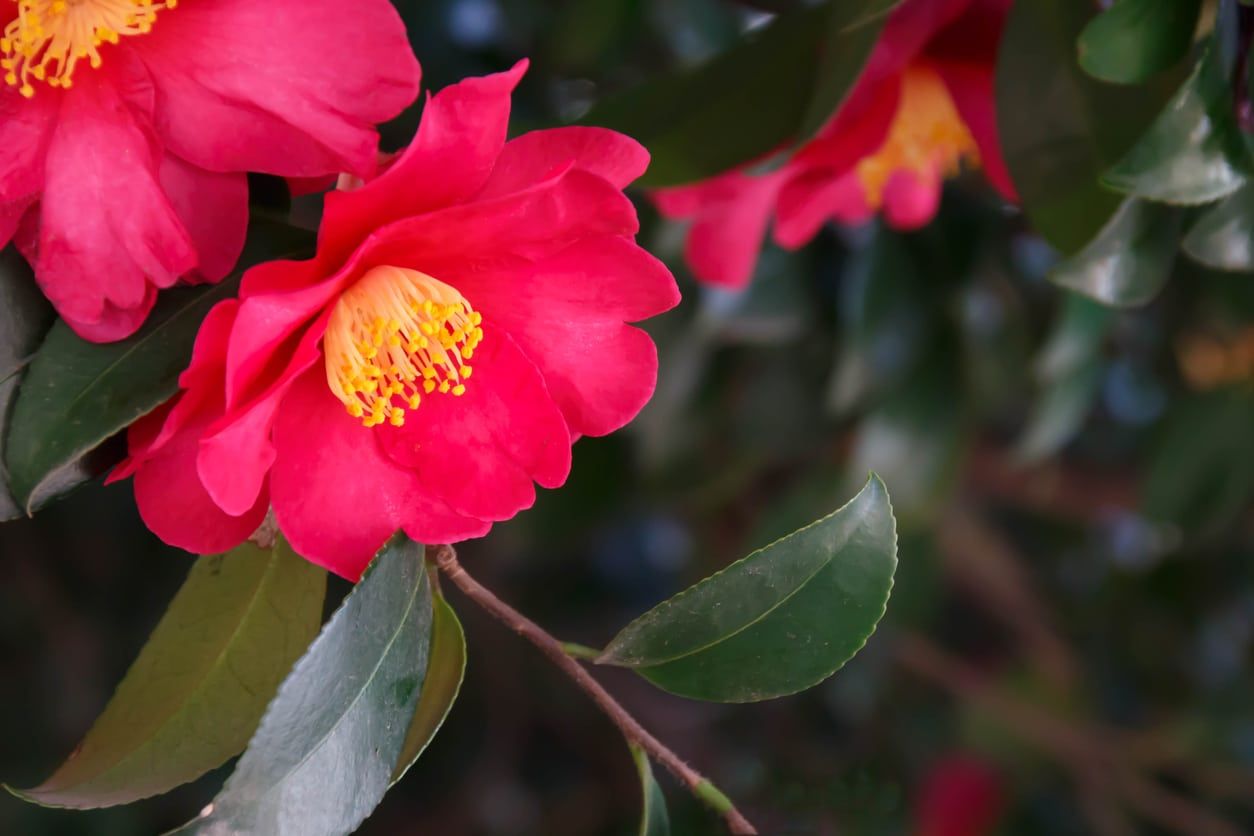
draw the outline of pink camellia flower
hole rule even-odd
[[[203,324],[178,398],[131,427],[130,458],[110,478],[134,474],[136,496],[144,521],[162,540],[197,553],[219,552],[249,537],[271,506],[279,527],[300,554],[350,579],[357,577],[379,546],[398,528],[424,543],[452,542],[476,536],[534,503],[534,482],[551,489],[566,481],[575,438],[614,431],[635,416],[654,391],[657,368],[656,348],[646,333],[625,323],[656,315],[678,303],[678,290],[667,268],[635,244],[637,212],[621,190],[647,168],[648,153],[631,139],[606,129],[576,128],[536,131],[505,142],[511,94],[526,68],[523,62],[507,73],[465,80],[430,99],[414,142],[379,175],[357,189],[328,194],[315,258],[259,264],[245,273],[239,298],[215,306]]]
[[[761,174],[750,165],[695,184],[659,190],[653,196],[664,216],[693,219],[686,246],[685,257],[698,279],[731,288],[743,287],[752,276],[767,225],[774,215],[774,238],[779,245],[793,250],[810,241],[827,220],[858,224],[881,212],[889,224],[900,229],[914,229],[929,222],[937,210],[943,180],[966,166],[981,166],[991,183],[1010,201],[1016,196],[998,146],[994,110],[993,73],[999,38],[1011,0],[906,0],[893,11],[854,89],[817,136],[792,153],[781,165]]]
[[[14,240],[34,266],[38,282],[64,318],[86,339],[117,340],[137,330],[154,303],[157,290],[184,278],[217,282],[231,270],[241,250],[247,218],[247,170],[303,178],[345,171],[369,176],[378,146],[374,124],[396,115],[417,97],[419,70],[399,17],[389,0],[356,0],[349,11],[343,0],[5,0],[0,3],[0,146],[0,246]]]

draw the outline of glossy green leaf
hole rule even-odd
[[[1183,249],[1189,256],[1200,263],[1216,269],[1244,272],[1254,271],[1254,186],[1246,185],[1205,211],[1190,227],[1182,242]]]
[[[464,631],[454,611],[433,582],[433,612],[430,647],[426,674],[418,704],[409,727],[393,779],[393,783],[400,780],[429,744],[442,725],[459,693],[464,677],[467,660],[467,652]]]
[[[895,523],[886,488],[874,475],[860,493],[838,511],[750,555],[661,604],[626,626],[609,644],[598,662],[631,668],[665,690],[687,697],[726,702],[750,702],[791,694],[817,684],[835,672],[863,646],[885,611],[897,560]]]
[[[647,755],[640,747],[631,744],[630,749],[640,778],[642,789],[642,810],[639,836],[670,836],[671,830],[664,794],[653,776],[652,768]]]
[[[99,444],[172,396],[177,390],[177,378],[187,364],[200,323],[213,305],[238,291],[239,273],[218,285],[181,288],[165,291],[142,329],[129,339],[107,344],[93,344],[75,335],[63,321],[55,324],[32,361],[15,403],[6,446],[10,486],[17,501],[28,511],[50,498],[66,472]],[[297,253],[312,245],[312,233],[272,222],[254,223],[241,266]]]
[[[332,836],[351,832],[372,812],[390,785],[423,687],[431,639],[432,603],[422,546],[398,534],[382,549],[369,570],[284,681],[242,757],[220,793],[199,817],[177,832],[214,836],[245,833],[272,836]]]
[[[1232,112],[1232,94],[1214,48],[1206,53],[1192,75],[1143,137],[1133,148],[1103,175],[1102,180],[1109,187],[1133,196],[1162,202],[1191,205],[1208,202],[1229,195],[1245,182],[1245,176],[1238,166],[1244,152]]]
[[[13,792],[29,801],[56,807],[93,808],[126,803],[165,792],[216,767],[243,750],[284,677],[317,633],[321,620],[327,573],[294,554],[282,540],[268,551],[247,543],[224,555],[200,558],[98,720],[68,760],[41,786]]]
[[[1036,461],[1052,455],[1073,438],[1083,424],[1098,393],[1106,366],[1102,353],[1104,339],[1112,320],[1112,310],[1082,296],[1069,294],[1054,331],[1038,357],[1035,371],[1040,392],[1030,421],[1017,447],[1017,457],[1024,461]]]
[[[1118,0],[1115,5],[1092,20],[1083,30],[1077,42],[1079,63],[1091,76],[1108,82],[1134,84],[1142,82],[1179,61],[1189,50],[1201,8],[1201,0]]]
[[[0,250],[0,521],[22,516],[22,509],[12,497],[8,488],[7,472],[3,464],[4,438],[12,402],[29,359],[53,322],[54,312],[34,282],[33,273],[14,247]]]
[[[1075,59],[1075,41],[1099,6],[1089,0],[1017,0],[1011,8],[998,54],[996,96],[999,136],[1005,160],[1033,229],[1066,254],[1077,252],[1093,238],[1117,209],[1121,199],[1099,185],[1099,177],[1130,150],[1181,84],[1177,73],[1166,74],[1145,85],[1121,87],[1101,83],[1082,71]]]
[[[740,44],[699,66],[661,75],[597,104],[581,122],[616,129],[633,136],[651,150],[652,163],[639,184],[652,187],[673,185],[708,177],[760,157],[816,129],[826,117],[817,115],[823,108],[841,102],[871,51],[883,21],[886,0],[857,0],[802,9],[781,16],[763,30],[746,36]],[[817,69],[821,65],[831,73],[819,85]]]
[[[1177,208],[1129,198],[1093,241],[1080,252],[1056,265],[1050,273],[1051,281],[1110,306],[1127,307],[1145,304],[1157,295],[1169,277],[1180,235],[1181,215]]]

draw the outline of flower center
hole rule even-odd
[[[0,41],[0,66],[7,84],[18,87],[22,95],[28,98],[35,94],[31,80],[44,81],[52,87],[71,88],[74,69],[85,58],[93,69],[102,65],[98,48],[105,43],[118,43],[120,37],[144,34],[150,32],[159,10],[176,8],[178,0],[155,2],[151,0],[17,0],[17,16],[5,26]]]
[[[895,172],[903,170],[922,176],[938,174],[948,177],[956,175],[963,164],[979,166],[978,148],[969,130],[959,115],[942,79],[934,70],[924,66],[912,66],[904,72],[900,101],[885,142],[874,154],[859,161],[856,171],[869,207],[876,209],[882,205],[884,189]]]
[[[463,394],[473,369],[467,362],[483,338],[482,318],[457,290],[422,272],[384,265],[370,270],[338,299],[323,339],[328,385],[353,418],[361,418],[366,428],[388,422],[393,426],[403,426],[406,409],[417,409],[424,394],[440,393]]]

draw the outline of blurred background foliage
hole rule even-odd
[[[751,289],[736,295],[697,286],[679,259],[683,230],[662,223],[642,198],[643,243],[673,266],[685,292],[682,307],[650,324],[662,357],[656,398],[628,431],[578,442],[570,484],[540,496],[536,508],[461,550],[479,577],[561,638],[599,646],[633,616],[725,563],[839,506],[874,468],[888,483],[901,524],[900,566],[887,618],[862,654],[820,688],[757,706],[712,706],[670,697],[618,670],[602,676],[655,733],[705,769],[768,834],[1014,833],[1240,833],[1254,827],[1254,280],[1167,252],[1161,292],[1148,304],[1113,310],[1051,284],[1046,275],[1097,231],[1120,201],[1046,208],[1047,242],[974,176],[950,184],[937,220],[919,233],[833,228],[796,254],[767,247]],[[159,544],[139,523],[129,486],[94,482],[31,518],[0,527],[0,779],[30,786],[48,773],[89,726],[187,571],[191,559]],[[628,834],[637,826],[639,785],[627,750],[597,710],[534,654],[472,607],[460,606],[471,649],[467,685],[442,734],[362,829],[363,834]],[[699,64],[797,4],[786,0],[413,0],[401,3],[430,90],[531,57],[533,65],[515,100],[515,131],[581,119],[596,101],[674,68]],[[187,788],[126,809],[61,814],[0,797],[0,833],[134,835],[174,827],[212,796],[222,770]],[[719,833],[719,824],[661,774],[677,834]],[[1095,123],[1124,151],[1147,124],[1100,111]],[[1014,56],[1029,84],[1051,50],[1049,27]],[[385,129],[385,146],[401,146],[417,125],[417,109]],[[921,821],[938,816],[970,822],[965,830],[926,831]],[[1050,130],[1048,107],[1022,131]],[[1184,77],[1168,68],[1161,86],[1169,95]],[[297,215],[315,219],[316,201],[301,200]],[[1052,3],[1020,0],[1050,20]]]

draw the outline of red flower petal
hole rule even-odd
[[[265,478],[274,462],[276,453],[270,437],[278,407],[292,385],[305,371],[316,365],[322,367],[323,356],[319,346],[326,319],[325,315],[319,323],[306,331],[286,367],[260,396],[242,406],[232,408],[204,432],[197,459],[197,466],[200,477],[208,492],[223,510],[236,515],[251,506],[264,486]]]
[[[148,528],[165,542],[194,553],[209,554],[230,549],[247,539],[262,523],[270,499],[263,490],[256,503],[242,515],[234,516],[225,513],[211,499],[197,476],[196,459],[198,434],[205,426],[202,420],[189,425],[139,468],[135,475],[135,492],[140,514]]]
[[[119,339],[137,328],[155,298],[149,284],[166,288],[196,264],[196,252],[173,206],[166,197],[157,178],[158,162],[150,142],[113,86],[85,73],[84,81],[62,95],[60,121],[48,148],[47,179],[42,201],[37,278],[51,301],[72,326],[89,338]]]
[[[159,178],[162,188],[194,244],[198,259],[196,271],[199,277],[211,282],[219,281],[232,271],[243,247],[248,222],[248,187],[246,175],[242,173],[216,173],[207,171],[167,153],[160,163]]]
[[[364,176],[372,172],[378,138],[373,125],[395,116],[417,96],[420,72],[398,14],[387,0],[358,0],[347,7],[341,0],[216,0],[181,4],[175,13],[163,14],[150,33],[127,44],[150,69],[158,94],[155,123],[166,143],[179,156],[212,171],[261,171],[286,176],[314,176],[345,169]]]
[[[918,229],[930,222],[939,208],[942,186],[940,174],[918,174],[905,170],[899,170],[892,175],[884,189],[882,210],[886,221],[894,228],[902,230]]]
[[[274,432],[277,456],[271,477],[274,510],[280,527],[298,554],[355,582],[378,548],[395,530],[403,528],[410,536],[424,543],[446,543],[484,535],[491,523],[456,514],[436,498],[417,475],[391,461],[375,444],[373,435],[395,428],[384,427],[368,430],[348,415],[328,389],[324,372],[315,367],[297,381],[280,406]]]
[[[618,132],[602,128],[572,126],[562,128],[534,131],[520,136],[506,143],[479,198],[508,194],[530,187],[569,167],[573,167],[600,176],[621,190],[643,174],[649,164],[649,153],[638,142]]]
[[[473,357],[474,372],[463,397],[435,394],[425,397],[419,407],[408,414],[403,428],[377,427],[378,444],[396,464],[416,472],[426,489],[460,514],[485,520],[505,520],[535,503],[534,481],[549,489],[563,484],[569,472],[571,457],[569,430],[538,371],[506,333],[487,324],[483,341]]]
[[[622,323],[648,318],[678,305],[679,293],[667,268],[632,242],[621,238],[601,238],[582,241],[552,257],[513,271],[479,273],[459,277],[459,289],[485,317],[485,327],[505,329],[542,374],[550,392],[574,433],[595,436],[606,434],[628,423],[651,397],[656,383],[657,357],[653,342],[645,333]]]
[[[711,182],[711,186],[726,191],[729,196],[707,206],[697,215],[689,232],[685,248],[685,258],[697,278],[714,285],[737,289],[747,285],[753,274],[777,195],[786,175],[780,172],[762,176],[753,176],[738,172],[731,172]],[[678,199],[682,202],[686,198],[681,194]]]
[[[359,189],[328,194],[319,244],[320,257],[333,261],[343,260],[362,239],[380,225],[381,218],[399,218],[427,212],[466,200],[483,187],[505,142],[510,110],[510,97],[528,64],[523,60],[508,72],[465,80],[445,88],[427,102],[417,135],[412,143],[385,172]]]
[[[775,239],[783,248],[794,249],[807,244],[830,219],[850,225],[864,223],[874,215],[874,210],[868,205],[863,188],[855,172],[851,171],[833,178],[827,170],[811,176],[794,179],[781,190],[778,203]]]

